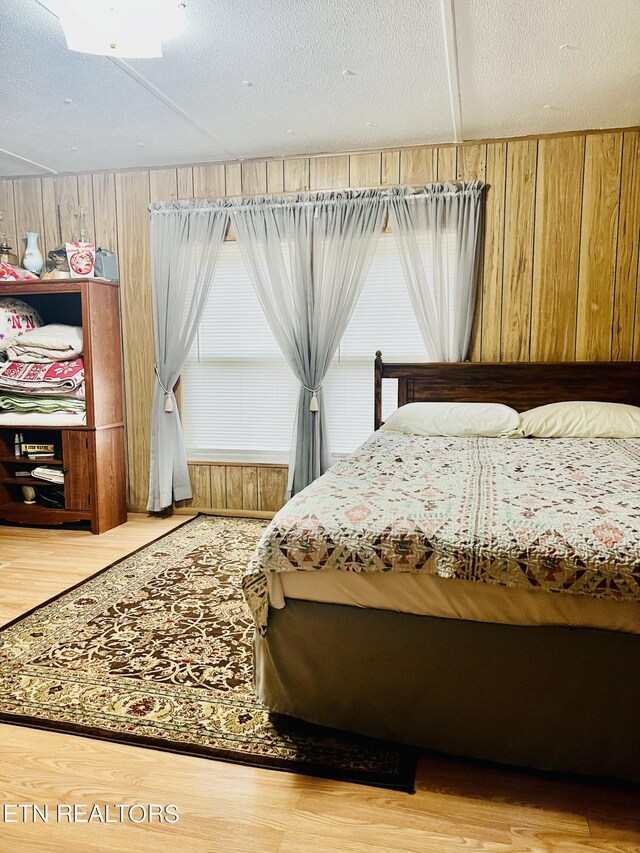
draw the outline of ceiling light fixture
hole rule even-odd
[[[58,17],[61,23],[69,50],[97,55],[114,56],[122,58],[156,58],[162,56],[161,43],[182,33],[185,26],[185,3],[178,0],[93,0],[89,3],[85,0],[60,0],[54,4],[50,1],[46,3]]]

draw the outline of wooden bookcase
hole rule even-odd
[[[35,308],[45,323],[63,323],[83,326],[86,397],[86,424],[81,426],[48,425],[44,427],[30,427],[4,422],[0,424],[0,519],[30,525],[49,525],[88,520],[94,534],[102,533],[126,521],[126,484],[121,335],[118,284],[92,279],[59,279],[50,281],[0,282],[0,296],[16,296]],[[64,471],[64,509],[24,503],[21,486],[29,485],[43,489],[58,489],[62,487],[28,477],[16,477],[17,471],[27,471],[39,464],[61,466]],[[14,441],[16,433],[22,433],[26,442],[55,444],[54,459],[34,461],[15,456]]]

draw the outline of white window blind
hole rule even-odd
[[[190,460],[287,461],[299,386],[278,348],[267,323],[235,242],[226,242],[221,249],[211,292],[199,331],[182,374],[182,411],[186,445]],[[426,357],[423,342],[411,307],[393,234],[384,234],[379,238],[364,288],[323,387],[332,451],[338,455],[353,451],[373,432],[373,361],[376,350],[382,350],[385,361],[423,361]],[[383,417],[396,407],[394,381],[383,381]]]

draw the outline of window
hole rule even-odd
[[[214,281],[201,326],[182,374],[182,409],[186,446],[191,460],[287,461],[299,385],[281,354],[268,325],[235,242],[226,242],[221,249]],[[425,360],[425,350],[409,299],[393,234],[383,234],[377,242],[374,257],[360,298],[324,384],[330,440],[334,454],[339,455],[354,451],[373,431],[373,361],[376,350],[381,349],[385,360]],[[396,407],[394,380],[383,381],[383,410],[386,415]]]

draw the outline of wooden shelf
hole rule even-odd
[[[61,524],[71,522],[88,520],[92,517],[90,511],[80,511],[48,508],[38,504],[25,504],[20,501],[10,501],[0,504],[0,517],[10,522],[15,522],[33,525]]]
[[[38,465],[43,464],[61,466],[63,465],[63,460],[56,457],[42,457],[36,460],[25,457],[5,456],[0,455],[0,463],[8,464],[27,465]]]
[[[42,431],[81,430],[85,430],[88,428],[86,424],[72,425],[58,424],[28,425],[17,423],[0,422],[0,429],[6,429],[19,432],[34,431]]]
[[[50,486],[56,486],[62,488],[64,487],[64,483],[56,483],[43,479],[31,477],[5,477],[0,478],[0,482],[4,484]]]
[[[81,292],[83,283],[92,282],[97,284],[118,287],[118,282],[112,282],[106,279],[94,278],[72,278],[68,279],[50,279],[44,280],[40,279],[7,281],[0,282],[0,295],[29,294],[48,294]]]

